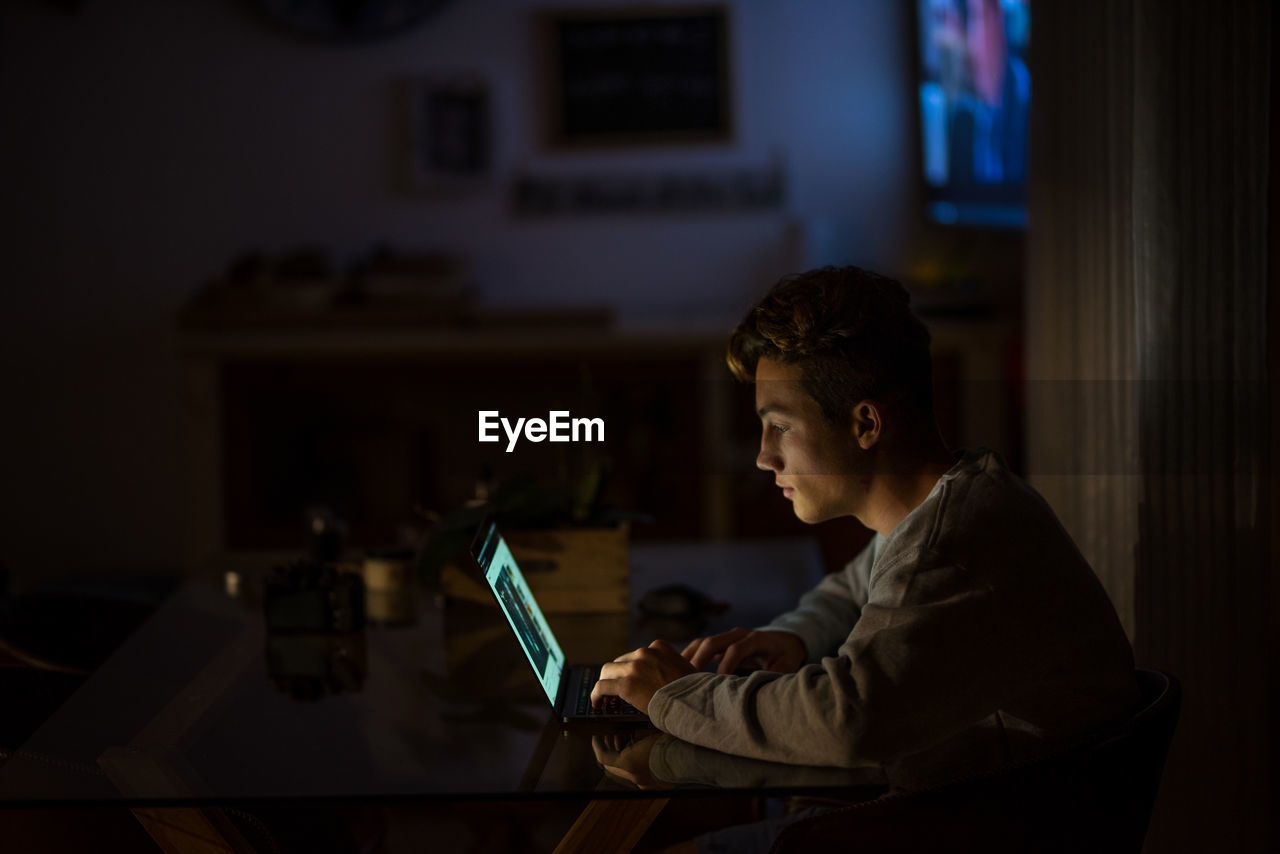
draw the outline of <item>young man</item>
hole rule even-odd
[[[726,358],[735,375],[756,384],[756,405],[763,429],[757,467],[772,474],[799,518],[810,523],[852,514],[877,535],[842,571],[828,576],[791,611],[760,630],[739,629],[692,642],[681,654],[661,641],[605,664],[592,696],[617,694],[648,713],[656,727],[689,742],[740,755],[795,764],[848,766],[894,762],[958,738],[979,742],[1001,757],[1015,758],[1037,745],[1064,740],[1126,715],[1137,698],[1130,645],[1099,582],[1043,499],[988,450],[948,454],[933,417],[929,332],[910,311],[907,292],[895,281],[853,267],[813,271],[779,281],[734,331]],[[717,673],[702,671],[718,660]]]

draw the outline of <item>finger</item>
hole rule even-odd
[[[696,670],[703,670],[711,660],[722,652],[727,647],[748,633],[739,627],[729,631],[704,640],[691,661]]]
[[[608,662],[602,665],[597,679],[610,678],[616,678],[627,671],[628,667],[628,662]]]
[[[691,664],[698,670],[704,669],[707,665],[721,650],[727,643],[724,639],[724,634],[702,639],[698,648],[690,659]]]
[[[674,648],[666,641],[660,639],[656,639],[650,643],[648,648],[668,652],[675,652]]]
[[[615,762],[617,757],[617,751],[612,750],[605,742],[601,736],[593,736],[592,741],[592,748],[598,764],[602,767],[608,764]]]
[[[624,663],[609,662],[602,665],[597,681],[591,692],[591,700],[593,705],[597,705],[600,699],[605,696],[617,695],[623,680],[630,672],[631,665]]]
[[[702,644],[690,660],[690,662],[695,669],[700,671],[706,668],[709,663],[719,655],[722,648],[717,638],[709,638]]]
[[[600,685],[605,684],[615,687],[635,674],[636,663],[632,661],[620,662],[608,662],[601,665],[596,684],[593,688],[592,693],[593,702],[596,697],[617,694],[618,690],[604,690]]]
[[[644,652],[646,648],[640,648],[621,655],[614,659],[614,662],[619,662],[619,663],[631,661],[638,657]]]
[[[754,637],[750,636],[729,646],[725,651],[717,670],[718,674],[731,674],[736,671],[744,659],[755,654],[759,648],[758,640]]]
[[[607,764],[602,766],[603,769],[607,775],[623,782],[639,787],[639,782],[637,776],[631,771],[616,764]]]
[[[690,642],[680,654],[685,658],[691,660],[700,646],[704,642],[705,638],[698,638]]]
[[[591,694],[591,701],[594,706],[598,705],[602,698],[608,696],[616,696],[620,695],[622,687],[622,680],[613,678],[607,679],[601,678],[593,688]]]

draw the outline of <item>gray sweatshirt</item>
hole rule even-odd
[[[1043,498],[1013,473],[995,453],[980,450],[963,453],[923,501],[886,537],[877,536],[853,561],[803,596],[798,607],[764,628],[795,633],[805,643],[809,662],[795,673],[758,672],[745,676],[692,673],[661,688],[650,701],[649,714],[656,727],[692,743],[742,756],[793,764],[856,767],[871,762],[894,762],[956,739],[984,739],[992,752],[1013,760],[1048,742],[1064,741],[1126,715],[1137,700],[1132,651],[1105,591]]]

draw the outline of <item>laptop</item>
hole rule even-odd
[[[619,698],[609,698],[600,709],[592,709],[589,695],[598,678],[600,665],[580,665],[565,667],[565,657],[508,546],[491,519],[482,523],[471,545],[471,553],[523,650],[543,690],[562,721],[631,722],[648,722],[647,716]]]

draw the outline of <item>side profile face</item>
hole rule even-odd
[[[756,366],[755,383],[757,412],[762,422],[761,446],[756,462],[758,468],[774,473],[776,483],[791,502],[797,517],[811,524],[844,515],[856,515],[861,494],[860,481],[865,465],[865,453],[859,448],[850,428],[843,428],[825,419],[819,405],[803,386],[801,366],[761,358]]]

